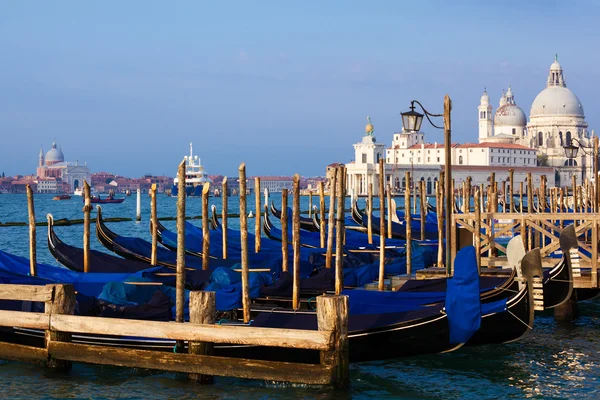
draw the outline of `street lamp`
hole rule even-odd
[[[451,161],[451,102],[450,98],[447,94],[444,99],[444,110],[443,114],[433,114],[428,112],[418,100],[411,100],[410,110],[401,114],[403,122],[404,129],[411,132],[417,132],[420,130],[424,115],[432,126],[438,129],[444,129],[445,164],[444,171],[445,218],[445,240],[446,266],[447,274],[450,275],[452,270],[451,246],[452,240],[451,228],[452,224],[452,210],[451,173],[452,166]],[[430,117],[443,117],[443,127],[433,123]],[[414,110],[415,104],[419,105],[424,114],[422,114]]]
[[[598,155],[598,137],[594,136],[593,146],[585,146],[576,138],[572,138],[570,143],[563,147],[565,152],[565,157],[571,160],[577,157],[578,151],[580,147],[585,155],[592,155],[593,157],[594,184],[595,192],[595,212],[598,212],[598,208],[600,200],[600,194],[598,190],[599,185],[600,181],[598,174],[598,166],[599,162]],[[575,146],[574,143],[575,141],[580,146]]]

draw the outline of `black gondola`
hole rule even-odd
[[[314,225],[313,219],[308,217],[300,216],[300,229],[305,230],[311,232],[318,232],[319,228]],[[272,213],[277,219],[281,219],[281,210],[278,210],[275,206],[273,202],[271,202],[270,208]],[[287,214],[291,216],[291,213]]]

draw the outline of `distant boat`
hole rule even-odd
[[[202,196],[202,190],[204,183],[212,183],[212,180],[208,177],[208,173],[204,169],[198,156],[193,156],[192,143],[190,143],[190,155],[183,158],[186,160],[186,175],[185,179],[186,195],[189,196]],[[176,176],[171,191],[171,196],[177,196],[178,192],[178,179]]]
[[[76,196],[83,196],[83,188],[76,188],[73,194]],[[95,195],[95,191],[93,187],[90,187],[90,195]]]
[[[114,191],[111,190],[106,198],[102,198],[99,196],[91,196],[90,199],[91,203],[105,204],[116,203],[121,203],[126,199],[124,198],[116,198],[114,194]]]
[[[67,200],[71,199],[71,196],[67,194],[63,194],[63,195],[54,196],[52,200]]]

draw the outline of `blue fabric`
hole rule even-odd
[[[349,311],[351,315],[366,314],[372,314],[407,311],[423,307],[429,304],[439,303],[444,301],[444,292],[412,292],[408,293],[400,292],[382,292],[375,290],[368,290],[356,289],[354,290],[346,290],[341,293],[349,297]]]
[[[473,334],[479,329],[481,321],[481,312],[479,278],[476,261],[475,250],[474,246],[467,246],[460,250],[456,256],[454,263],[454,276],[448,280],[447,287],[445,308],[448,317],[450,333],[450,342],[454,344],[464,343],[468,341]]]

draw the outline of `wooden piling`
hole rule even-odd
[[[176,226],[177,230],[176,273],[176,322],[180,323],[184,323],[185,277],[185,228],[186,206],[186,190],[185,186],[186,168],[186,161],[185,159],[179,164],[178,171],[178,186],[177,209],[177,217]],[[183,351],[183,341],[178,341],[176,348],[177,351]]]
[[[368,186],[367,211],[367,225],[368,243],[371,244],[373,243],[372,216],[373,210],[373,184],[369,182]]]
[[[335,200],[337,176],[337,172],[335,169],[330,179],[329,211],[328,220],[327,249],[326,250],[326,268],[331,268],[332,264],[333,243],[334,235]]]
[[[546,186],[546,176],[542,174],[540,182],[540,197],[539,197],[541,208],[541,212],[546,212],[546,191],[547,193]]]
[[[379,193],[380,215],[380,256],[378,284],[378,288],[380,291],[384,290],[385,264],[385,239],[386,235],[385,228],[385,196],[385,175],[384,162],[383,158],[379,160]]]
[[[150,191],[151,201],[151,231],[152,239],[151,246],[151,265],[156,267],[157,261],[157,241],[158,232],[157,225],[158,221],[157,214],[157,202],[156,193],[157,189],[156,184],[152,184]]]
[[[528,171],[527,176],[527,192],[528,208],[528,212],[530,213],[534,212],[533,205],[534,205],[533,184],[532,173]]]
[[[295,310],[299,308],[300,284],[300,211],[299,190],[300,178],[298,174],[295,174],[293,178],[293,209],[292,232],[293,256],[293,297],[292,308]]]
[[[442,267],[444,264],[443,257],[444,245],[444,223],[443,200],[443,191],[441,181],[438,181],[436,187],[436,209],[437,213],[438,233],[438,248],[437,263],[437,267]]]
[[[141,190],[138,188],[136,192],[136,221],[139,222],[141,221]]]
[[[313,199],[313,195],[312,190],[309,190],[309,206],[308,215],[310,219],[312,216],[312,211]]]
[[[421,230],[421,240],[425,240],[425,231],[426,209],[426,205],[427,201],[426,196],[426,185],[425,181],[421,180],[420,183],[420,214],[421,222],[420,226]]]
[[[520,213],[523,213],[523,190],[524,186],[523,182],[520,182],[519,185],[519,189],[520,207]],[[525,240],[525,238],[522,239]]]
[[[243,319],[244,323],[249,323],[250,319],[249,275],[248,254],[248,226],[247,199],[246,168],[245,163],[241,163],[238,169],[239,175],[239,183],[240,225],[241,251],[242,279],[242,293]]]
[[[223,243],[222,248],[222,253],[223,259],[227,259],[228,253],[227,233],[228,229],[228,198],[227,177],[224,177],[222,184],[222,239]]]
[[[509,212],[507,205],[506,181],[504,179],[502,182],[502,200],[503,212],[505,213]]]
[[[514,187],[514,170],[515,169],[511,168],[508,170],[509,174],[509,209],[511,213],[514,212],[514,203],[513,199]]]
[[[344,226],[344,202],[345,196],[344,177],[345,167],[338,167],[337,206],[336,237],[335,283],[336,296],[342,293],[343,287],[343,263],[344,259],[343,248]]]
[[[261,203],[260,178],[255,176],[254,192],[255,190],[255,208],[256,212],[255,217],[255,253],[259,253],[261,249],[261,214],[262,210]]]
[[[319,226],[320,232],[320,247],[325,249],[326,243],[326,233],[325,228],[326,230],[325,217],[325,207],[324,186],[324,182],[320,181],[319,184],[319,212],[320,228]]]
[[[412,234],[411,220],[410,197],[410,191],[405,189],[405,215],[406,237],[406,260],[407,274],[411,275],[412,269],[412,250],[411,246]],[[411,186],[407,183],[410,183],[411,175],[409,171],[405,171],[405,177],[407,184],[407,188]]]
[[[76,302],[75,291],[73,285],[68,285],[59,284],[53,285],[52,301],[45,303],[45,314],[56,315],[60,314],[73,315],[75,310]],[[50,342],[71,342],[71,333],[47,329],[45,332],[45,349]],[[66,371],[70,369],[73,364],[69,361],[63,360],[50,357],[46,362],[46,367],[57,370]]]
[[[317,319],[319,331],[332,331],[332,336],[333,348],[328,351],[320,351],[320,358],[321,365],[333,368],[332,379],[332,386],[339,388],[345,388],[349,386],[349,353],[348,330],[348,314],[349,312],[347,296],[335,296],[323,295],[317,297]]]
[[[83,262],[84,272],[89,272],[90,264],[90,216],[92,208],[90,194],[90,187],[88,183],[84,179],[84,205],[83,209],[84,215],[84,224],[83,247]]]
[[[281,221],[282,235],[282,271],[285,272],[289,270],[289,250],[288,227],[288,189],[283,188],[282,191]]]
[[[475,225],[475,248],[477,263],[478,270],[480,274],[480,272],[482,267],[481,262],[481,206],[480,191],[476,188],[474,196]]]
[[[202,194],[202,230],[203,236],[202,245],[202,270],[209,270],[210,246],[209,213],[209,197],[210,183],[206,181],[203,185]],[[257,217],[257,221],[261,218]]]
[[[413,214],[416,214],[417,212],[417,198],[418,188],[417,181],[414,181],[412,184],[412,189],[413,205],[412,203],[413,210]]]
[[[387,210],[387,238],[390,239],[392,238],[392,212],[396,211],[392,206],[391,191],[391,187],[388,183],[386,186]],[[405,202],[405,213],[410,213],[410,195],[408,205]],[[409,191],[408,186],[409,188],[408,182],[405,188],[405,192]]]
[[[211,325],[215,323],[216,309],[216,292],[192,291],[190,294],[189,306],[190,324],[202,324]],[[200,342],[190,341],[188,347],[188,354],[205,355],[212,355],[214,346],[213,343],[205,342]],[[214,378],[212,375],[192,374],[187,375],[189,379],[197,381],[200,383],[214,383]]]
[[[470,213],[470,205],[472,189],[472,181],[470,176],[468,176],[466,180],[466,187],[467,185],[466,192],[466,206],[467,204],[466,212],[469,213]]]
[[[30,276],[37,276],[37,264],[36,235],[36,231],[35,214],[34,205],[33,192],[29,184],[27,184],[26,188],[28,208],[29,234],[29,247],[30,269]]]

